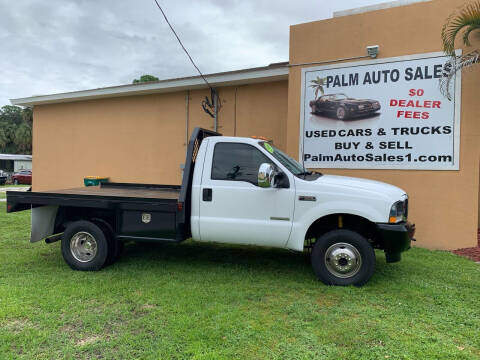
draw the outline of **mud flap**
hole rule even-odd
[[[30,242],[37,242],[46,238],[53,235],[56,216],[58,210],[58,206],[48,205],[50,206],[46,206],[36,207],[32,208],[31,221],[31,235]]]

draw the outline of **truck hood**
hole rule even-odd
[[[390,198],[390,200],[394,201],[401,200],[406,193],[405,191],[395,186],[385,183],[377,181],[360,178],[350,177],[331,175],[323,175],[316,180],[317,183],[321,183],[329,185],[336,186],[351,188],[355,188],[364,190],[386,196]]]

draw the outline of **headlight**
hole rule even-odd
[[[402,221],[406,221],[408,212],[408,199],[404,200],[406,201],[399,201],[393,204],[390,211],[389,218],[389,223],[397,223]]]

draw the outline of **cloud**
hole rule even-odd
[[[166,78],[195,75],[195,70],[182,50],[152,0],[125,1],[111,0],[94,1],[86,0],[48,0],[25,0],[11,2],[3,7],[0,17],[0,39],[2,46],[0,61],[0,105],[7,104],[10,98],[102,87],[128,83],[143,74],[152,74],[160,78]],[[206,0],[202,1],[172,0],[160,0],[173,26],[202,71],[208,73],[266,65],[270,63],[288,60],[289,25],[331,17],[332,11],[381,2],[380,0],[345,0],[332,3],[327,0],[276,1],[266,0]]]

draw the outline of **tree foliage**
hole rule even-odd
[[[31,154],[32,148],[32,130],[33,116],[32,109],[28,108],[23,108],[15,106],[6,105],[0,108],[0,153],[21,154]]]
[[[472,3],[469,3],[451,14],[442,28],[442,39],[444,50],[449,55],[455,55],[455,38],[463,31],[462,41],[467,46],[471,46],[470,40],[470,36],[472,32],[480,30],[480,0]]]
[[[455,41],[458,35],[462,35],[462,41],[465,46],[470,47],[471,45],[470,39],[473,32],[478,32],[480,29],[480,1],[476,1],[467,4],[453,12],[448,18],[442,29],[441,35],[444,52],[452,57],[444,66],[444,75],[440,82],[440,88],[442,92],[447,98],[451,100],[451,84],[454,77],[457,72],[480,62],[480,49],[474,49],[466,54],[461,56],[455,55]]]
[[[153,81],[157,81],[160,79],[156,77],[155,76],[146,74],[147,75],[143,75],[138,79],[134,79],[133,81],[134,85],[136,83],[150,82]]]

